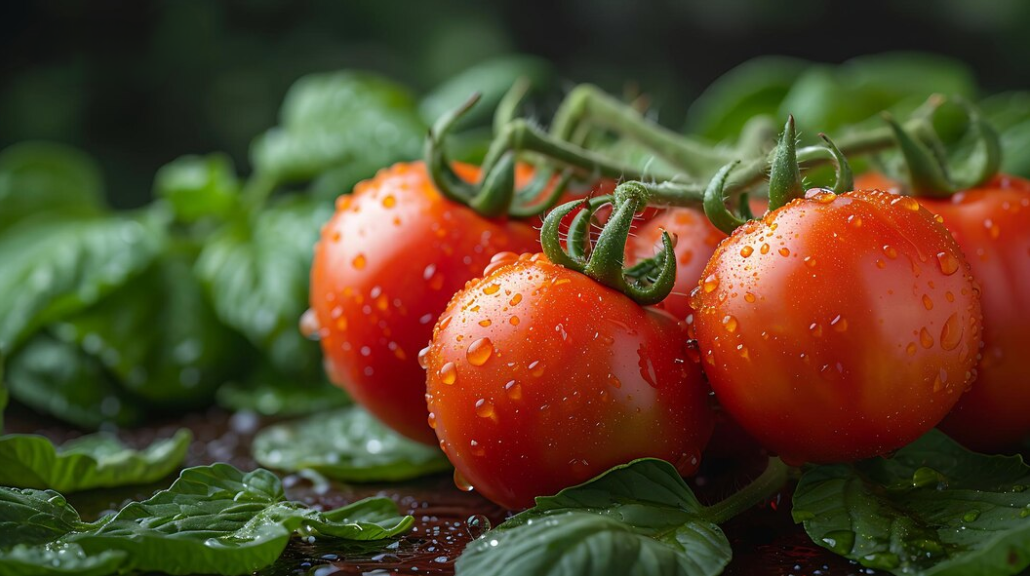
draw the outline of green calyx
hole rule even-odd
[[[932,114],[934,110],[930,110],[924,122],[914,128],[900,125],[890,114],[884,113],[883,118],[891,130],[903,158],[908,187],[915,196],[946,197],[958,191],[975,187],[987,181],[998,172],[1002,161],[1002,153],[999,135],[983,117],[975,106],[962,99],[956,98],[952,100],[965,112],[968,128],[966,136],[969,143],[961,157],[949,157],[945,147],[931,127]]]
[[[662,233],[662,249],[657,255],[628,269],[624,267],[625,248],[635,215],[646,207],[650,196],[648,188],[640,182],[630,181],[619,185],[611,196],[572,202],[562,205],[550,212],[544,221],[541,233],[541,242],[545,253],[552,262],[582,273],[604,285],[624,293],[640,305],[651,305],[660,302],[672,291],[676,273],[676,260],[673,255],[674,243],[667,231]],[[596,241],[591,245],[589,230],[594,212],[601,206],[610,203],[613,210]],[[566,243],[567,247],[561,245],[560,224],[577,208],[582,209],[571,221]]]

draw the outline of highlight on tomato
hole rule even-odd
[[[685,323],[644,305],[659,301],[672,288],[676,259],[665,260],[654,283],[626,278],[622,267],[625,244],[634,214],[646,200],[636,183],[624,183],[615,190],[614,211],[588,257],[579,241],[588,242],[580,228],[589,216],[572,223],[565,253],[558,238],[560,222],[580,204],[569,203],[553,211],[545,221],[542,237],[546,254],[498,254],[483,276],[455,295],[435,327],[431,344],[420,357],[427,372],[428,418],[456,472],[456,482],[503,506],[517,510],[532,505],[534,498],[584,481],[616,465],[643,457],[658,457],[674,463],[683,475],[695,472],[712,427],[708,390],[697,362],[688,354]],[[664,235],[665,250],[671,250],[671,239]]]
[[[789,121],[773,164],[770,185],[770,212],[761,219],[741,223],[716,251],[694,293],[695,328],[705,371],[721,406],[755,438],[787,461],[820,463],[850,461],[884,454],[906,445],[940,423],[971,383],[981,343],[981,295],[959,246],[938,219],[915,200],[878,191],[834,192],[817,188],[803,193],[795,155],[793,121]],[[725,224],[723,189],[732,164],[721,171],[706,193],[706,211]],[[851,189],[849,178],[838,178],[839,190]],[[849,173],[841,156],[841,174]]]

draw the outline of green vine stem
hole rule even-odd
[[[707,520],[716,524],[721,524],[729,520],[742,512],[751,508],[774,495],[786,484],[790,468],[778,458],[770,457],[766,469],[756,478],[740,490],[720,502],[704,508],[703,515]]]

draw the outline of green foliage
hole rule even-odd
[[[100,173],[93,160],[81,152],[59,144],[40,142],[28,142],[11,146],[0,153],[0,234],[21,219],[44,210],[82,216],[99,214],[102,206],[102,181]]]
[[[704,518],[704,509],[671,464],[658,460],[645,459],[615,468],[584,484],[563,490],[554,496],[537,498],[536,506],[517,515],[469,544],[456,565],[458,575],[505,576],[532,574],[552,576],[646,575],[713,576],[720,574],[731,558],[730,544],[719,527]]]
[[[185,222],[192,222],[205,217],[227,218],[238,207],[240,187],[232,160],[224,154],[213,154],[206,156],[183,156],[162,167],[155,176],[154,191],[156,197],[164,198],[171,204],[173,211],[178,219]]]
[[[275,425],[262,430],[253,440],[254,459],[263,466],[288,471],[312,469],[330,478],[351,482],[376,481],[399,481],[450,469],[450,464],[439,450],[407,439],[386,427],[361,408],[352,407],[330,412],[320,413],[304,419]]]
[[[408,531],[413,521],[410,516],[399,516],[396,505],[387,498],[371,498],[323,513],[285,499],[280,481],[266,469],[245,473],[224,464],[185,469],[171,487],[142,502],[131,502],[116,513],[93,523],[84,523],[58,492],[0,487],[0,574],[39,574],[41,562],[47,562],[45,569],[57,574],[83,569],[92,574],[139,571],[158,571],[169,574],[247,574],[272,564],[283,551],[292,534],[304,529],[305,534],[346,540],[371,541],[387,539]]]
[[[876,458],[855,464],[818,466],[807,469],[795,492],[793,515],[817,544],[865,566],[906,575],[988,576],[1017,574],[1030,564],[1030,469],[1019,456],[990,456],[970,452],[935,430],[888,458]]]
[[[182,429],[170,438],[158,440],[143,450],[136,450],[126,447],[114,436],[104,433],[84,436],[57,447],[46,437],[30,435],[12,435],[0,436],[0,462],[4,463],[0,470],[0,485],[24,488],[51,489],[66,493],[98,488],[107,488],[126,485],[151,483],[163,478],[178,468],[185,458],[192,436],[188,430]]]

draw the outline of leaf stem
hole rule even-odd
[[[705,518],[714,523],[721,524],[773,495],[783,487],[787,480],[789,467],[776,457],[770,457],[765,470],[745,487],[720,502],[704,508],[702,513]]]

